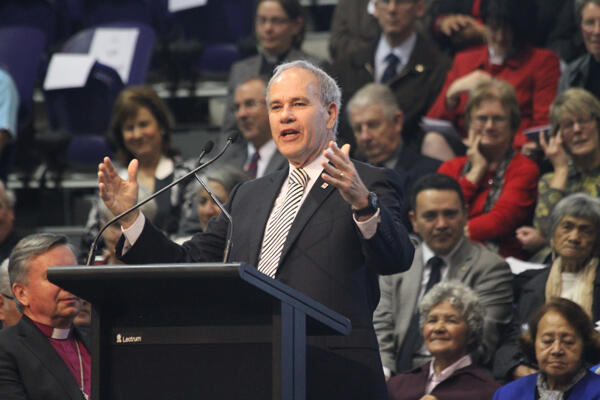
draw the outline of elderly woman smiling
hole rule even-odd
[[[432,361],[414,370],[397,375],[388,382],[388,391],[392,400],[442,399],[446,400],[461,399],[491,399],[494,392],[499,386],[483,369],[473,364],[469,353],[476,349],[480,343],[483,335],[484,311],[474,291],[457,281],[447,281],[435,286],[427,293],[419,307],[421,327],[426,347],[433,356]]]
[[[524,377],[501,387],[494,396],[494,400],[514,399],[533,400],[585,400],[600,399],[600,377],[587,369],[600,358],[600,340],[588,315],[574,302],[561,298],[554,298],[541,307],[529,322],[529,333],[524,336],[523,349],[527,356],[536,361],[541,372]]]

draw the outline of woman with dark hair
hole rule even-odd
[[[492,79],[478,82],[470,93],[465,112],[465,120],[469,130],[469,145],[466,156],[457,157],[445,162],[439,167],[438,172],[451,176],[459,182],[469,211],[469,219],[465,233],[470,240],[481,242],[504,257],[512,256],[522,258],[524,254],[515,236],[515,229],[529,222],[535,205],[539,170],[534,162],[513,149],[511,144],[520,122],[519,106],[512,86],[503,80]]]
[[[121,174],[127,175],[126,168],[133,159],[137,159],[139,164],[137,178],[139,183],[151,193],[159,190],[189,171],[183,164],[176,151],[171,145],[171,118],[167,107],[151,86],[133,86],[124,89],[117,98],[114,106],[110,129],[111,138],[116,148],[116,160]],[[167,193],[156,198],[157,210],[153,223],[168,234],[177,233],[181,211],[180,208],[184,201],[185,188],[180,185],[173,188]],[[82,245],[86,248],[100,228],[98,210],[94,205],[90,212],[86,226],[87,230],[82,239]]]
[[[447,281],[435,285],[424,297],[419,307],[419,325],[423,334],[424,344],[433,357],[432,361],[412,370],[395,376],[388,383],[388,390],[391,400],[410,400],[433,399],[456,400],[489,400],[499,386],[484,369],[474,364],[469,354],[477,349],[482,340],[484,327],[484,310],[475,292],[465,285],[457,281]]]
[[[490,0],[483,16],[486,28],[488,44],[460,52],[455,56],[452,68],[448,73],[442,90],[426,117],[450,121],[463,138],[467,137],[468,128],[465,124],[465,109],[468,98],[468,92],[479,82],[489,80],[493,77],[509,82],[515,89],[521,114],[521,123],[513,139],[513,146],[520,149],[528,139],[521,133],[524,129],[548,124],[548,110],[557,90],[557,84],[560,74],[558,57],[551,51],[532,47],[534,29],[535,11],[533,0]],[[445,160],[464,153],[465,148],[460,139],[435,132],[431,132],[425,136],[422,148],[422,154]]]
[[[257,41],[258,54],[244,59],[233,64],[229,77],[228,88],[228,95],[222,131],[227,137],[237,130],[233,105],[233,94],[236,87],[243,82],[254,76],[271,76],[275,67],[284,62],[299,60],[306,60],[320,67],[324,66],[324,61],[301,50],[301,46],[304,38],[306,24],[303,7],[298,0],[257,0],[254,20],[255,34]]]
[[[539,372],[514,381],[498,389],[494,396],[494,400],[515,399],[530,400],[587,400],[600,399],[600,377],[588,369],[600,359],[600,339],[588,314],[576,303],[563,298],[553,298],[538,309],[529,322],[529,331],[522,337],[521,346],[525,355],[539,368]]]

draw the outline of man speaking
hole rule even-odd
[[[307,339],[307,399],[387,399],[377,342],[372,323],[372,314],[379,301],[378,274],[390,274],[406,270],[411,265],[414,249],[401,222],[401,189],[397,187],[395,173],[350,160],[348,144],[339,149],[334,142],[340,106],[340,89],[332,78],[320,69],[303,60],[277,66],[267,88],[267,101],[272,135],[279,151],[289,161],[289,168],[240,185],[232,191],[227,207],[234,221],[231,261],[243,261],[256,266],[262,272],[300,291],[351,320],[353,329],[349,337],[318,336]],[[222,216],[210,222],[207,230],[180,246],[170,241],[137,211],[120,220],[124,233],[117,247],[117,253],[128,263],[208,262],[221,260],[226,241],[227,220]],[[121,180],[109,159],[105,158],[98,171],[100,193],[107,207],[117,215],[137,202],[137,161],[133,159],[128,168],[128,180]]]

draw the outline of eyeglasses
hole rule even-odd
[[[266,104],[266,100],[249,99],[241,103],[235,103],[234,106],[234,110],[236,113],[240,109],[242,105],[246,108],[255,108],[259,106],[261,104]]]
[[[414,3],[418,1],[419,0],[377,0],[376,2],[387,6],[393,3],[396,5],[398,5],[410,3]]]
[[[567,135],[573,133],[575,126],[575,122],[580,128],[589,127],[594,120],[595,122],[595,118],[589,117],[585,118],[579,118],[572,120],[563,121],[559,123],[559,129],[562,133]]]
[[[0,296],[1,295],[6,298],[10,300],[14,300],[14,297],[10,295],[8,295],[2,292],[0,292]]]
[[[257,16],[255,21],[256,25],[264,26],[268,23],[272,24],[273,26],[280,27],[290,22],[290,18],[280,17],[276,17],[268,18],[260,16]]]
[[[486,115],[478,115],[473,118],[472,123],[477,127],[482,127],[486,125],[488,121],[491,121],[493,126],[498,126],[503,124],[507,122],[508,120],[509,119],[505,116],[495,115],[490,116]]]

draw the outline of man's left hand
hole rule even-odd
[[[328,183],[336,187],[345,201],[350,204],[353,210],[358,210],[368,206],[368,199],[369,191],[358,174],[354,165],[349,157],[350,145],[346,144],[340,149],[335,142],[330,141],[328,147],[324,152],[324,156],[331,162],[322,164],[324,171],[322,178]]]

